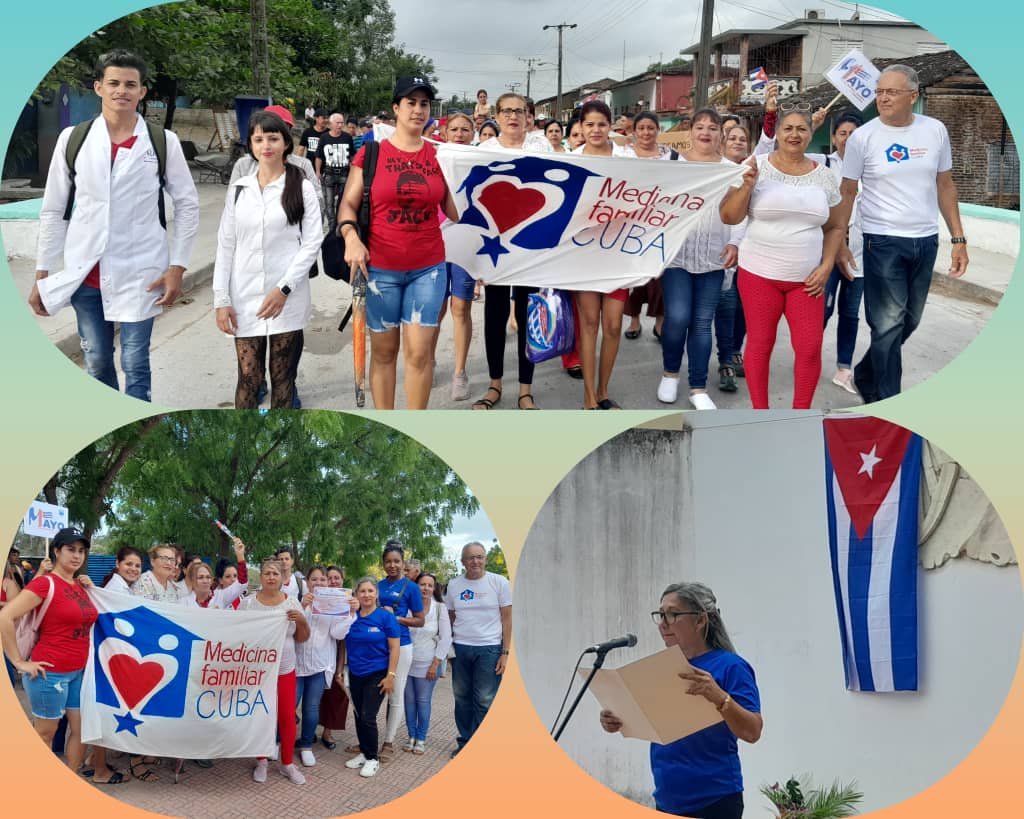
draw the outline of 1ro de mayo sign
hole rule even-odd
[[[35,502],[30,507],[23,520],[23,530],[26,534],[48,538],[52,538],[60,529],[68,527],[68,508],[41,502]]]
[[[880,72],[861,51],[854,49],[848,53],[831,69],[825,74],[825,78],[860,110],[864,110],[875,100],[875,92]]]

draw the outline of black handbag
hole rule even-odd
[[[345,260],[345,242],[338,234],[336,221],[323,240],[321,249],[325,274],[332,279],[351,283],[351,270]],[[370,219],[370,194],[379,152],[379,142],[371,141],[364,145],[363,184],[363,193],[362,202],[357,217],[359,235],[364,244],[368,242]]]

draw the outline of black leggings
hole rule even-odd
[[[291,407],[297,370],[303,347],[304,335],[302,330],[269,335],[271,398],[271,408],[278,409]],[[268,343],[268,336],[235,338],[236,351],[238,362],[238,379],[236,387],[235,409],[256,409],[258,405],[257,395],[265,373]]]
[[[484,311],[484,327],[485,347],[490,377],[493,381],[503,379],[506,327],[510,313],[510,286],[489,284],[486,288]],[[527,311],[528,294],[537,292],[537,288],[516,286],[513,298],[515,305],[515,316],[518,327],[517,334],[517,349],[519,369],[519,384],[532,385],[534,365],[526,356]]]
[[[696,810],[690,810],[685,815],[694,819],[742,819],[744,805],[743,800],[743,794],[739,792],[722,798],[710,804]]]
[[[377,716],[385,695],[379,690],[379,685],[388,672],[383,670],[364,676],[350,674],[350,694],[355,715],[357,737],[361,752],[366,759],[378,759],[378,735]]]

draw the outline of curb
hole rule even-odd
[[[934,269],[930,287],[930,291],[943,295],[967,301],[978,302],[995,307],[999,305],[1003,296],[1002,292],[994,288],[963,279],[951,278],[945,270]]]
[[[204,285],[213,278],[214,262],[211,261],[200,267],[186,271],[182,280],[181,298],[188,297],[195,289]],[[79,338],[76,332],[73,331],[60,338],[53,340],[54,345],[66,356],[76,362],[80,363],[82,356]],[[158,319],[167,312],[165,311],[155,318]]]

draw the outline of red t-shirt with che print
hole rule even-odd
[[[88,658],[90,629],[97,619],[98,613],[85,591],[78,582],[69,583],[53,573],[34,578],[25,588],[41,598],[40,607],[45,604],[51,579],[54,585],[54,595],[39,630],[39,640],[32,652],[30,659],[34,662],[50,662],[53,667],[47,666],[46,670],[61,673],[73,672],[84,668]]]
[[[111,143],[111,166],[113,166],[118,150],[121,149],[127,150],[131,149],[137,140],[137,136],[135,135],[120,143]],[[83,283],[87,286],[100,289],[100,275],[99,262],[97,262],[87,276]]]
[[[371,212],[369,250],[370,266],[395,271],[410,271],[439,264],[445,260],[445,249],[438,218],[438,209],[446,197],[446,185],[436,158],[436,148],[426,141],[419,151],[411,153],[399,150],[387,139],[379,143],[379,153],[371,191]],[[354,166],[363,168],[366,147],[359,150],[352,162]]]

